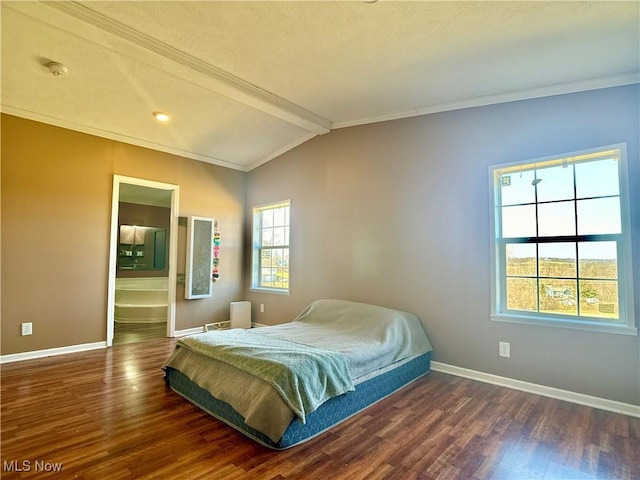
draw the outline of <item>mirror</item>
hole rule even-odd
[[[214,237],[214,224],[215,220],[211,218],[192,216],[189,220],[187,231],[187,251],[186,282],[185,295],[186,299],[192,299],[208,297],[212,296],[212,276]]]
[[[119,233],[119,242],[118,269],[123,270],[161,270],[165,269],[166,250],[166,231],[164,228],[149,226],[127,225],[121,225]]]

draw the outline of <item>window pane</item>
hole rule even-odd
[[[283,271],[279,271],[277,275],[276,274],[276,279],[274,285],[275,287],[282,288],[288,288],[288,278],[283,276],[282,275]]]
[[[532,237],[536,235],[535,210],[535,205],[528,205],[524,206],[502,207],[502,238],[527,237]]]
[[[559,165],[554,167],[537,170],[536,176],[539,181],[537,185],[537,198],[538,202],[565,200],[574,199],[573,167]]]
[[[608,198],[602,198],[577,201],[578,221],[578,234],[582,235],[597,234],[612,234],[621,233],[621,219],[620,212],[619,197],[612,197]]]
[[[539,245],[539,275],[542,277],[564,277],[575,278],[577,275],[576,260],[576,243],[544,243]]]
[[[265,249],[261,251],[261,256],[260,263],[261,267],[272,267],[273,263],[272,262],[272,250],[270,249]]]
[[[274,232],[273,228],[263,228],[262,231],[261,238],[261,242],[262,246],[272,246],[274,240],[273,235],[274,237]]]
[[[285,245],[285,227],[277,227],[273,229],[273,245]]]
[[[575,235],[576,230],[575,225],[574,201],[562,202],[543,204],[538,205],[538,236],[560,236]]]
[[[273,209],[264,209],[266,210],[262,210],[261,216],[262,216],[261,222],[262,222],[261,226],[264,227],[272,227],[273,225]]]
[[[578,245],[578,256],[579,262],[580,278],[588,278],[617,279],[618,275],[617,270],[617,246],[616,242],[608,241],[610,242],[580,242]]]
[[[537,311],[537,283],[536,279],[522,278],[513,278],[509,277],[506,279],[507,293],[507,309],[511,310],[528,311]]]
[[[261,271],[261,285],[264,286],[272,286],[275,282],[276,276],[276,272],[274,268],[262,268]]]
[[[289,250],[288,248],[284,248],[282,249],[281,250],[281,260],[282,258],[281,265],[283,266],[287,266],[288,268],[289,262]]]
[[[536,276],[536,244],[512,244],[514,243],[505,245],[506,251],[506,272],[508,276]]]
[[[286,248],[281,248],[279,249],[273,249],[273,257],[272,262],[274,267],[275,267],[274,271],[273,286],[281,288],[288,288],[288,254],[289,250]]]
[[[619,318],[618,305],[618,284],[616,281],[596,280],[580,280],[580,305],[581,315],[616,320]]]
[[[286,208],[282,207],[284,208],[280,208],[274,209],[274,218],[273,220],[274,226],[282,226],[286,224],[285,220],[286,216]]]
[[[288,288],[289,282],[288,257],[289,250],[286,247],[281,249],[266,249],[262,251],[261,267],[260,272],[261,277],[259,285],[267,287]]]
[[[540,280],[540,312],[556,314],[576,315],[577,311],[576,292],[577,284],[576,280],[562,279],[549,279],[545,278]]]
[[[502,175],[500,180],[501,184],[501,205],[512,205],[530,203],[535,202],[535,189],[532,183],[534,176],[534,170],[519,172]]]
[[[613,195],[619,195],[618,165],[618,161],[613,159],[602,160],[578,163],[575,165],[576,173],[576,192],[578,198],[582,198]]]

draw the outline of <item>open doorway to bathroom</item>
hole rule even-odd
[[[178,186],[116,175],[114,181],[111,228],[111,243],[109,265],[109,283],[107,318],[107,345],[136,342],[158,337],[173,336],[175,331],[175,301],[177,233],[177,216]]]

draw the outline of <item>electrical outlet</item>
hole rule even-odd
[[[30,322],[26,323],[22,323],[21,326],[21,335],[23,336],[32,335],[32,323]]]
[[[506,342],[499,342],[499,356],[503,357],[510,358],[510,343]]]
[[[264,313],[265,310],[264,305],[265,304],[260,304],[260,312],[263,313]]]

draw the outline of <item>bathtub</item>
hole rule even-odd
[[[115,321],[122,323],[158,323],[167,321],[168,297],[168,277],[141,277],[139,278],[116,278],[115,301]]]

